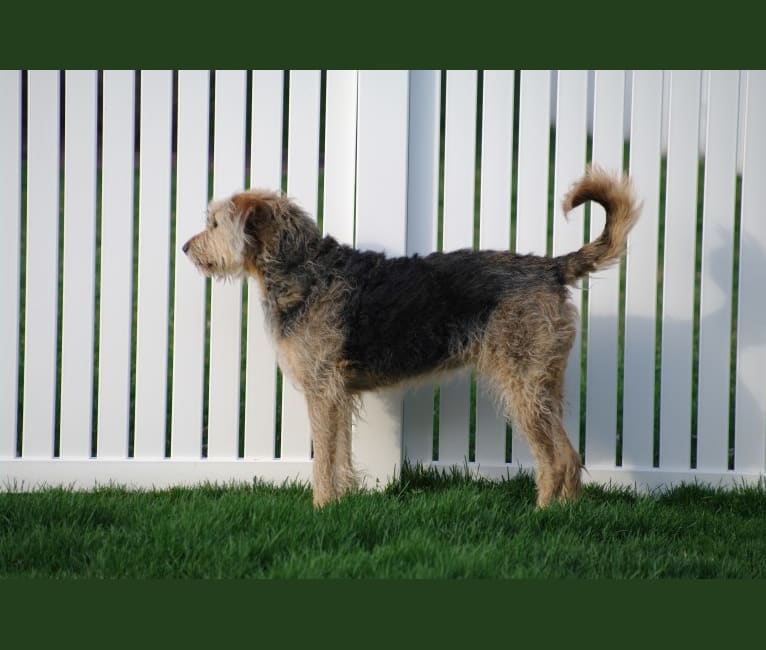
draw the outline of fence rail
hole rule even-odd
[[[575,249],[602,229],[605,214],[599,206],[579,208],[565,221],[558,208],[561,196],[589,162],[630,172],[644,208],[623,264],[586,280],[572,295],[583,317],[566,376],[566,428],[588,467],[587,480],[651,486],[691,480],[728,484],[761,480],[766,473],[766,304],[762,299],[766,278],[766,71],[301,71],[0,71],[0,339],[0,482],[12,489],[48,484],[92,485],[111,481],[141,486],[232,480],[310,478],[311,438],[302,395],[278,371],[253,280],[211,284],[177,251],[202,226],[206,202],[252,185],[284,190],[316,217],[324,231],[347,243],[400,255],[472,247],[558,255]],[[354,426],[354,454],[370,485],[390,477],[405,459],[439,466],[460,465],[492,477],[532,467],[532,455],[518,431],[514,436],[474,377],[466,371],[440,386],[365,395],[362,417]]]

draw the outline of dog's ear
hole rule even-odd
[[[248,197],[241,206],[245,238],[251,257],[256,257],[265,249],[269,248],[273,241],[276,228],[274,208],[270,201],[259,197]]]

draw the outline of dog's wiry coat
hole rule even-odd
[[[255,277],[261,287],[266,318],[284,371],[306,393],[314,447],[313,502],[320,507],[354,485],[350,435],[351,416],[360,392],[410,381],[472,364],[492,389],[506,416],[515,420],[527,438],[535,458],[539,505],[575,497],[580,486],[581,459],[570,443],[562,425],[564,371],[576,331],[577,312],[569,299],[569,286],[587,274],[616,262],[623,253],[629,231],[639,214],[628,179],[591,168],[564,198],[564,213],[591,199],[603,205],[607,214],[603,234],[579,250],[556,258],[497,251],[460,251],[390,259],[380,253],[354,250],[321,233],[300,207],[282,195],[255,189],[209,205],[207,229],[188,241],[183,249],[202,272],[218,278],[246,273]]]

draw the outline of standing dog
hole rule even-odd
[[[527,437],[536,462],[537,505],[574,498],[579,490],[582,464],[562,425],[564,371],[575,334],[579,314],[569,299],[569,288],[586,275],[616,262],[624,251],[628,233],[639,214],[629,180],[592,167],[571,189],[563,201],[564,213],[591,199],[606,209],[606,225],[600,236],[577,251],[554,258],[499,251],[462,251],[388,259],[384,254],[355,250],[321,234],[315,224],[297,204],[276,193],[254,189],[208,205],[207,228],[184,244],[183,250],[205,275],[223,279],[247,273],[259,282],[267,322],[284,372],[301,387],[307,400],[313,439],[313,502],[318,508],[353,487],[355,480],[351,457],[351,417],[361,391],[408,382],[472,364],[492,388],[507,417],[514,420]]]

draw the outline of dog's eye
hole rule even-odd
[[[213,229],[217,228],[218,224],[216,220],[214,219],[211,224],[211,226]]]

